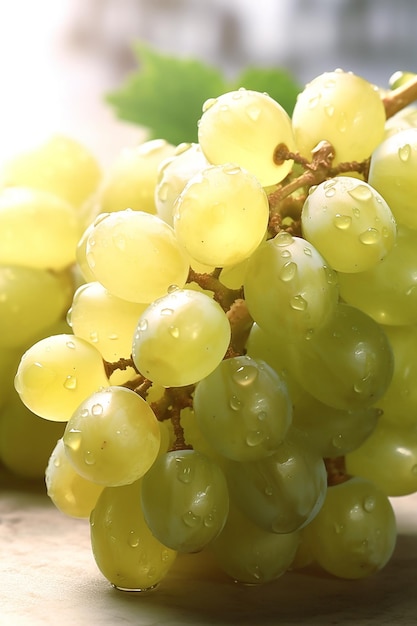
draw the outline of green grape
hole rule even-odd
[[[229,515],[225,527],[218,537],[211,543],[209,549],[213,553],[218,564],[226,574],[236,581],[244,584],[257,585],[273,581],[283,575],[289,568],[295,556],[299,542],[299,533],[278,534],[265,531],[243,515],[237,508],[231,505]]]
[[[417,128],[417,108],[415,105],[411,105],[406,107],[394,115],[386,121],[384,139],[386,139],[399,132],[411,128]]]
[[[219,466],[212,460],[199,452],[192,450],[174,450],[161,455],[142,479],[141,503],[144,517],[153,535],[167,547],[182,552],[196,552],[201,550],[218,535],[224,526],[229,511],[229,498],[226,480]]]
[[[396,525],[394,512],[387,496],[370,481],[357,477],[328,488],[326,499],[320,511],[313,521],[304,529],[303,534],[311,549],[315,560],[324,570],[335,576],[348,579],[359,579],[364,578],[382,569],[390,559],[396,543]]]
[[[47,269],[60,270],[74,262],[76,245],[79,237],[79,226],[75,210],[68,202],[48,192],[41,190],[17,187],[8,187],[0,190],[0,264],[9,265],[22,265],[40,269]]]
[[[394,426],[412,426],[417,425],[417,388],[415,384],[417,373],[417,326],[409,326],[391,327],[387,326],[385,330],[393,351],[394,359],[394,368],[392,380],[386,391],[378,402],[378,406],[383,412],[381,420]]]
[[[5,163],[0,173],[0,185],[6,186],[29,187],[50,192],[77,207],[81,206],[93,193],[97,188],[101,178],[101,168],[95,156],[81,143],[70,137],[62,135],[54,135],[42,144],[27,152],[22,153]]]
[[[109,292],[118,297],[132,302],[149,303],[165,294],[170,286],[174,284],[183,287],[189,272],[189,264],[186,256],[175,236],[173,229],[158,217],[145,212],[127,209],[111,213],[103,213],[97,217],[86,241],[86,260],[95,277]]]
[[[302,336],[312,330],[319,328],[333,316],[338,298],[337,278],[334,271],[328,267],[324,259],[312,245],[299,237],[294,237],[286,232],[282,232],[261,245],[249,259],[244,284],[245,299],[250,313],[259,326],[271,334]]]
[[[313,79],[298,96],[292,116],[292,123],[298,151],[305,157],[310,158],[312,150],[323,140],[330,142],[335,150],[334,164],[353,161],[361,161],[369,156],[382,140],[384,134],[385,114],[384,106],[377,88],[361,77],[349,72],[345,72],[339,69],[332,72],[326,72]]]
[[[393,353],[385,332],[374,320],[360,310],[345,304],[338,304],[334,318],[325,327],[288,346],[289,352],[288,368],[299,384],[307,391],[321,402],[335,408],[345,410],[355,410],[365,408],[375,404],[382,397],[391,381],[393,370]]]
[[[265,531],[279,533],[291,533],[300,529],[311,521],[321,508],[326,494],[327,484],[327,473],[322,457],[308,445],[308,438],[292,429],[275,453],[258,461],[242,462],[230,461],[225,468],[231,498],[247,517]]]
[[[396,224],[390,209],[384,199],[367,183],[348,176],[337,176],[311,189],[302,209],[301,220],[303,235],[320,253],[334,269],[340,272],[360,272],[371,269],[385,257],[394,245],[396,236]]]
[[[147,306],[146,304],[141,304],[123,300],[113,295],[98,282],[92,282],[80,286],[76,291],[67,318],[75,336],[81,337],[93,344],[107,361],[116,361],[120,358],[129,356],[131,352],[132,338],[136,329],[138,319]]]
[[[207,441],[217,452],[226,457],[238,461],[258,460],[270,455],[278,449],[288,431],[292,417],[292,407],[286,384],[274,370],[264,362],[255,360],[248,356],[240,356],[223,360],[215,370],[197,384],[194,396],[194,410],[197,423]]]
[[[269,207],[266,193],[256,178],[249,172],[232,163],[213,165],[203,170],[191,178],[176,200],[174,207],[173,219],[176,236],[191,257],[204,264],[221,267],[238,263],[249,257],[264,239],[269,217]]]
[[[247,355],[255,359],[264,361],[278,373],[287,380],[288,373],[286,369],[287,352],[283,347],[282,342],[276,336],[266,332],[255,322],[251,326],[245,347]]]
[[[164,160],[160,165],[158,169],[158,175],[154,195],[154,199],[158,216],[173,227],[173,210],[175,201],[191,178],[199,172],[206,168],[209,164],[203,153],[199,144],[195,143],[181,143],[176,149],[173,155]]]
[[[67,300],[67,294],[60,277],[44,269],[19,266],[10,266],[2,265],[0,271],[0,347],[15,348],[24,346],[60,318],[66,308]]]
[[[7,402],[0,412],[0,460],[6,468],[14,474],[27,479],[39,479],[43,478],[50,453],[58,438],[62,436],[64,424],[48,422],[33,414],[21,401],[17,393],[12,391]]]
[[[222,284],[230,289],[240,289],[243,285],[249,260],[249,257],[234,265],[227,267],[222,268],[219,279]]]
[[[157,180],[159,165],[167,158],[174,154],[175,147],[163,139],[153,139],[145,142],[137,146],[124,148],[118,155],[109,169],[99,194],[98,201],[101,213],[108,213],[128,209],[155,214],[156,210],[154,198],[154,192]]]
[[[381,262],[368,271],[355,274],[339,274],[339,282],[340,294],[344,301],[360,309],[369,315],[380,324],[389,325],[404,325],[417,324],[417,257],[415,252],[417,248],[417,232],[399,224],[396,242],[392,250]]]
[[[84,399],[99,388],[109,386],[101,354],[95,347],[83,339],[69,334],[58,334],[38,341],[23,354],[15,378],[15,386],[24,404],[37,415],[53,421],[67,421],[78,406]]]
[[[417,492],[417,423],[411,426],[396,425],[384,423],[382,420],[361,446],[346,455],[346,470],[351,474],[360,476],[373,482],[388,496],[402,496]]]
[[[398,223],[417,230],[417,210],[415,200],[417,193],[417,178],[415,174],[417,166],[417,128],[410,128],[398,132],[382,141],[372,154],[369,171],[369,182],[385,199]]]
[[[295,143],[289,116],[277,102],[266,94],[241,88],[224,94],[217,98],[211,98],[203,104],[203,113],[198,126],[198,139],[203,152],[210,163],[218,165],[223,163],[232,162],[253,173],[263,186],[273,185],[283,180],[292,169],[293,160],[276,160],[276,150],[280,145],[291,151],[295,150]]]
[[[63,438],[66,454],[77,472],[86,479],[107,486],[118,486],[131,483],[142,477],[149,469],[157,457],[160,445],[161,435],[156,417],[148,403],[140,396],[128,388],[116,386],[110,386],[87,397],[76,409],[67,423]]]
[[[102,573],[116,588],[126,591],[144,591],[154,587],[163,580],[174,562],[177,553],[163,545],[153,536],[144,519],[140,504],[141,484],[140,480],[130,485],[118,487],[108,487],[103,490],[90,517],[91,541],[93,554],[98,567]]]
[[[103,490],[104,486],[88,481],[77,473],[66,455],[63,438],[61,437],[57,442],[50,456],[45,472],[45,479],[47,494],[57,509],[69,516],[79,518],[88,518],[93,510],[99,496]]]
[[[132,352],[133,361],[142,375],[165,387],[185,386],[195,383],[210,374],[223,359],[230,341],[231,331],[228,319],[219,304],[203,293],[189,289],[173,289],[165,296],[152,303],[144,312],[139,320],[133,341]]]
[[[0,378],[1,382],[0,389],[0,411],[11,395],[15,393],[13,382],[20,359],[21,355],[21,349],[14,349],[1,347],[0,352]]]
[[[293,400],[293,425],[307,435],[311,449],[316,451],[323,457],[332,458],[344,455],[361,445],[372,432],[376,426],[381,415],[381,401],[378,402],[378,408],[370,407],[340,410],[324,404],[306,392],[299,391]]]

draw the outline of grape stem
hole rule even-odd
[[[189,385],[189,386],[177,388],[173,387],[165,389],[163,396],[157,401],[151,403],[150,405],[158,420],[161,421],[170,420],[172,424],[174,433],[174,441],[170,450],[178,450],[191,449],[192,447],[185,442],[184,430],[181,424],[181,413],[182,409],[193,406],[193,402],[192,395],[196,385]]]
[[[413,102],[417,100],[417,74],[415,76],[402,85],[385,94],[382,98],[385,109],[387,119],[391,117],[398,112]]]
[[[204,290],[212,291],[214,295],[214,299],[218,302],[225,312],[229,310],[235,300],[242,297],[242,289],[231,289],[222,284],[219,277],[222,268],[216,268],[212,273],[199,273],[190,268],[187,283],[195,282]]]

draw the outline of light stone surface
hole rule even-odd
[[[324,577],[315,577],[307,573],[288,573],[275,582],[258,588],[237,585],[222,575],[207,561],[196,555],[183,556],[176,563],[165,581],[155,590],[146,594],[125,593],[114,590],[97,569],[90,549],[88,521],[68,518],[55,509],[41,489],[30,491],[0,475],[0,626],[39,626],[43,625],[82,626],[89,624],[134,626],[239,625],[283,626],[296,624],[382,626],[417,625],[417,495],[394,500],[398,520],[399,534],[396,551],[389,565],[377,575],[363,581],[347,581]]]

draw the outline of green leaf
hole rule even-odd
[[[196,60],[180,59],[160,54],[141,42],[134,46],[140,64],[139,71],[131,76],[120,90],[108,94],[106,99],[114,108],[117,116],[121,119],[147,127],[150,131],[150,138],[163,138],[174,144],[197,141],[197,124],[202,112],[202,105],[206,99],[217,96],[228,89],[220,71]]]
[[[291,117],[295,104],[297,95],[301,92],[301,87],[295,80],[292,75],[283,69],[248,67],[242,73],[235,82],[234,89],[241,87],[253,90],[267,93],[281,105]]]

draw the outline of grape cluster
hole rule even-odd
[[[159,139],[124,153],[101,184],[88,208],[82,234],[63,198],[38,202],[52,231],[34,256],[54,255],[48,266],[59,272],[71,259],[60,260],[66,249],[75,252],[81,278],[67,316],[71,330],[40,339],[22,355],[14,382],[23,403],[36,415],[66,426],[46,466],[47,492],[57,507],[70,516],[90,517],[92,550],[101,573],[118,589],[142,590],[154,587],[165,577],[179,553],[210,551],[221,569],[241,584],[269,583],[289,570],[310,565],[342,578],[361,578],[381,569],[390,560],[396,541],[396,520],[389,497],[417,492],[416,359],[417,229],[416,204],[417,127],[415,109],[408,108],[386,119],[395,97],[351,73],[338,70],[316,77],[299,95],[292,118],[268,95],[241,88],[205,102],[198,130],[198,143],[172,146]],[[18,237],[27,253],[37,219],[32,208],[14,236],[12,216],[0,205],[0,249],[11,255]],[[20,161],[11,171],[28,185],[33,162]],[[8,181],[1,203],[12,202],[19,192]],[[53,296],[47,296],[49,313],[53,308]]]

